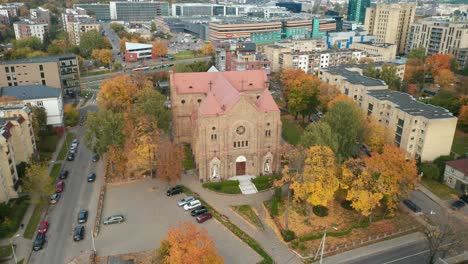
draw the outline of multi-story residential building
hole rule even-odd
[[[397,46],[394,44],[385,43],[369,42],[357,42],[352,44],[351,43],[351,48],[360,50],[365,51],[368,55],[366,56],[374,59],[374,61],[384,61],[393,60],[396,58]]]
[[[387,89],[386,85],[383,81],[363,76],[347,66],[333,68],[321,69],[318,76],[321,80],[331,84],[335,84],[342,93],[350,97],[370,116],[385,126],[392,134],[395,144],[402,149],[406,151],[409,157],[413,157],[422,161],[432,161],[440,156],[450,154],[453,139],[456,128],[457,118],[451,114],[448,110],[436,106],[425,104],[417,100],[409,94]]]
[[[146,21],[155,19],[156,17],[165,16],[169,16],[169,3],[165,2],[149,1],[128,1],[109,1],[110,12],[110,16],[111,20],[128,21]]]
[[[62,20],[64,29],[67,33],[70,41],[75,45],[79,45],[82,34],[89,31],[94,30],[101,31],[101,25],[93,18],[86,14],[87,10],[78,7],[74,9],[66,9],[62,16]]]
[[[39,8],[31,9],[30,10],[30,20],[37,23],[46,23],[50,28],[51,24],[51,15],[49,10],[41,7],[37,7]]]
[[[352,43],[365,42],[369,42],[374,40],[376,36],[368,35],[367,31],[361,30],[356,29],[351,31],[343,32],[334,32],[328,33],[326,37],[325,37],[328,49],[336,49],[347,48],[345,49],[351,48]]]
[[[447,160],[444,172],[444,180],[447,185],[463,194],[468,193],[468,159],[460,159],[456,160],[448,161]]]
[[[13,198],[17,198],[20,190],[20,183],[16,168],[17,165],[22,162],[28,162],[36,150],[36,145],[32,125],[31,111],[28,107],[21,105],[15,105],[17,106],[0,107],[0,202],[7,202]]]
[[[62,54],[64,55],[59,55],[40,58],[24,59],[5,61],[0,62],[0,87],[40,84],[60,89],[64,95],[75,96],[75,93],[80,89],[79,68],[77,56],[73,54]]]
[[[9,99],[0,103],[0,105],[9,104],[21,104],[42,107],[46,110],[47,118],[47,125],[58,126],[63,126],[63,98],[60,89],[55,88],[44,85],[36,84],[38,85],[11,86],[5,87],[0,87],[0,98],[4,97]]]
[[[364,23],[365,18],[366,8],[370,7],[371,1],[369,0],[350,0],[348,3],[347,20],[362,24]]]
[[[413,23],[410,26],[406,48],[406,52],[408,52],[412,49],[419,47],[425,47],[427,55],[438,54],[436,53],[452,54],[456,57],[459,63],[462,67],[468,66],[465,64],[466,58],[466,52],[463,50],[468,48],[468,21],[452,21],[446,18],[426,18]]]
[[[110,6],[109,4],[91,3],[89,4],[74,4],[73,8],[82,8],[92,13],[96,20],[103,21],[107,21],[111,20],[110,13]]]
[[[307,73],[312,73],[319,69],[326,68],[332,66],[336,66],[344,64],[354,63],[358,62],[361,58],[366,56],[366,53],[362,51],[354,49],[342,49],[340,50],[328,50],[320,51],[298,52],[288,52],[282,53],[279,57],[279,69],[284,69],[291,68],[300,69]]]
[[[7,4],[5,5],[0,5],[0,10],[5,10],[6,12],[7,13],[2,12],[3,15],[7,15],[9,17],[18,17],[19,15],[19,7],[16,5],[11,4]]]
[[[234,42],[228,41],[220,42],[218,41],[213,43],[214,48],[215,52],[215,64],[216,68],[220,71],[238,71],[258,69],[265,69],[268,75],[270,72],[270,66],[271,62],[267,60],[264,54],[257,52],[255,43],[249,42]]]
[[[24,20],[13,23],[14,30],[16,39],[24,39],[33,37],[37,37],[42,42],[48,31],[49,27],[47,23],[38,23],[28,20]]]
[[[376,35],[376,41],[380,43],[389,43],[397,45],[397,51],[401,53],[405,52],[406,44],[410,25],[414,20],[416,5],[415,3],[396,3],[390,4],[380,3],[366,9],[365,28],[371,35]]]

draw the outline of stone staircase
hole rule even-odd
[[[242,176],[238,176],[239,183],[239,187],[242,193],[246,195],[247,194],[253,194],[258,193],[258,191],[256,187],[252,182],[251,179],[256,177],[251,176],[247,176],[243,177]]]

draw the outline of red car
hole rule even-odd
[[[204,213],[196,217],[196,221],[199,223],[202,223],[212,218],[212,214],[207,212],[208,213]]]
[[[56,193],[60,193],[64,190],[65,182],[63,181],[59,181],[56,185],[55,193],[56,191]]]
[[[38,229],[38,233],[46,233],[48,231],[49,223],[46,221],[41,221]]]

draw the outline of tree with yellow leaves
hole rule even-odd
[[[79,117],[79,113],[77,109],[72,105],[74,104],[69,103],[64,106],[65,124],[67,126],[74,126],[77,124]]]
[[[443,69],[437,72],[439,73],[436,75],[434,75],[434,82],[440,86],[441,88],[446,90],[453,89],[455,83],[457,79],[455,75],[451,70],[447,69]]]
[[[381,124],[371,117],[368,117],[365,123],[364,136],[364,143],[374,152],[382,153],[384,145],[392,143],[390,131]]]
[[[183,170],[184,149],[179,145],[173,142],[166,138],[161,138],[160,145],[161,145],[157,154],[158,167],[157,168],[157,178],[160,180],[165,182],[169,185],[176,182],[180,181]]]
[[[92,52],[91,57],[103,64],[108,66],[112,63],[113,59],[113,57],[112,50],[108,49],[94,49]]]
[[[156,57],[160,57],[166,55],[168,51],[168,46],[166,41],[162,41],[158,40],[154,42],[153,41],[152,51],[152,55]]]
[[[337,176],[337,165],[335,159],[336,159],[335,155],[331,149],[325,146],[313,146],[306,151],[306,156],[304,168],[301,179],[294,181],[289,188],[294,189],[295,199],[306,202],[310,206],[309,219],[310,220],[312,212],[314,206],[320,205],[326,207],[330,201],[334,199],[334,195],[339,186],[339,182]]]
[[[206,56],[211,55],[215,54],[214,53],[214,49],[212,43],[210,42],[211,43],[207,43],[203,44],[202,48],[201,49],[201,53]]]
[[[126,176],[127,168],[127,154],[126,152],[121,146],[117,145],[110,145],[106,153],[106,161],[108,162],[109,166],[109,170],[107,174],[109,176],[113,178],[122,178]]]

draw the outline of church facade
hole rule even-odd
[[[240,175],[252,175],[257,176],[271,174],[280,171],[279,150],[280,146],[281,128],[280,111],[268,89],[269,84],[267,75],[264,70],[186,73],[171,73],[170,80],[174,140],[178,143],[187,143],[191,146],[199,176],[201,182],[217,181]]]

